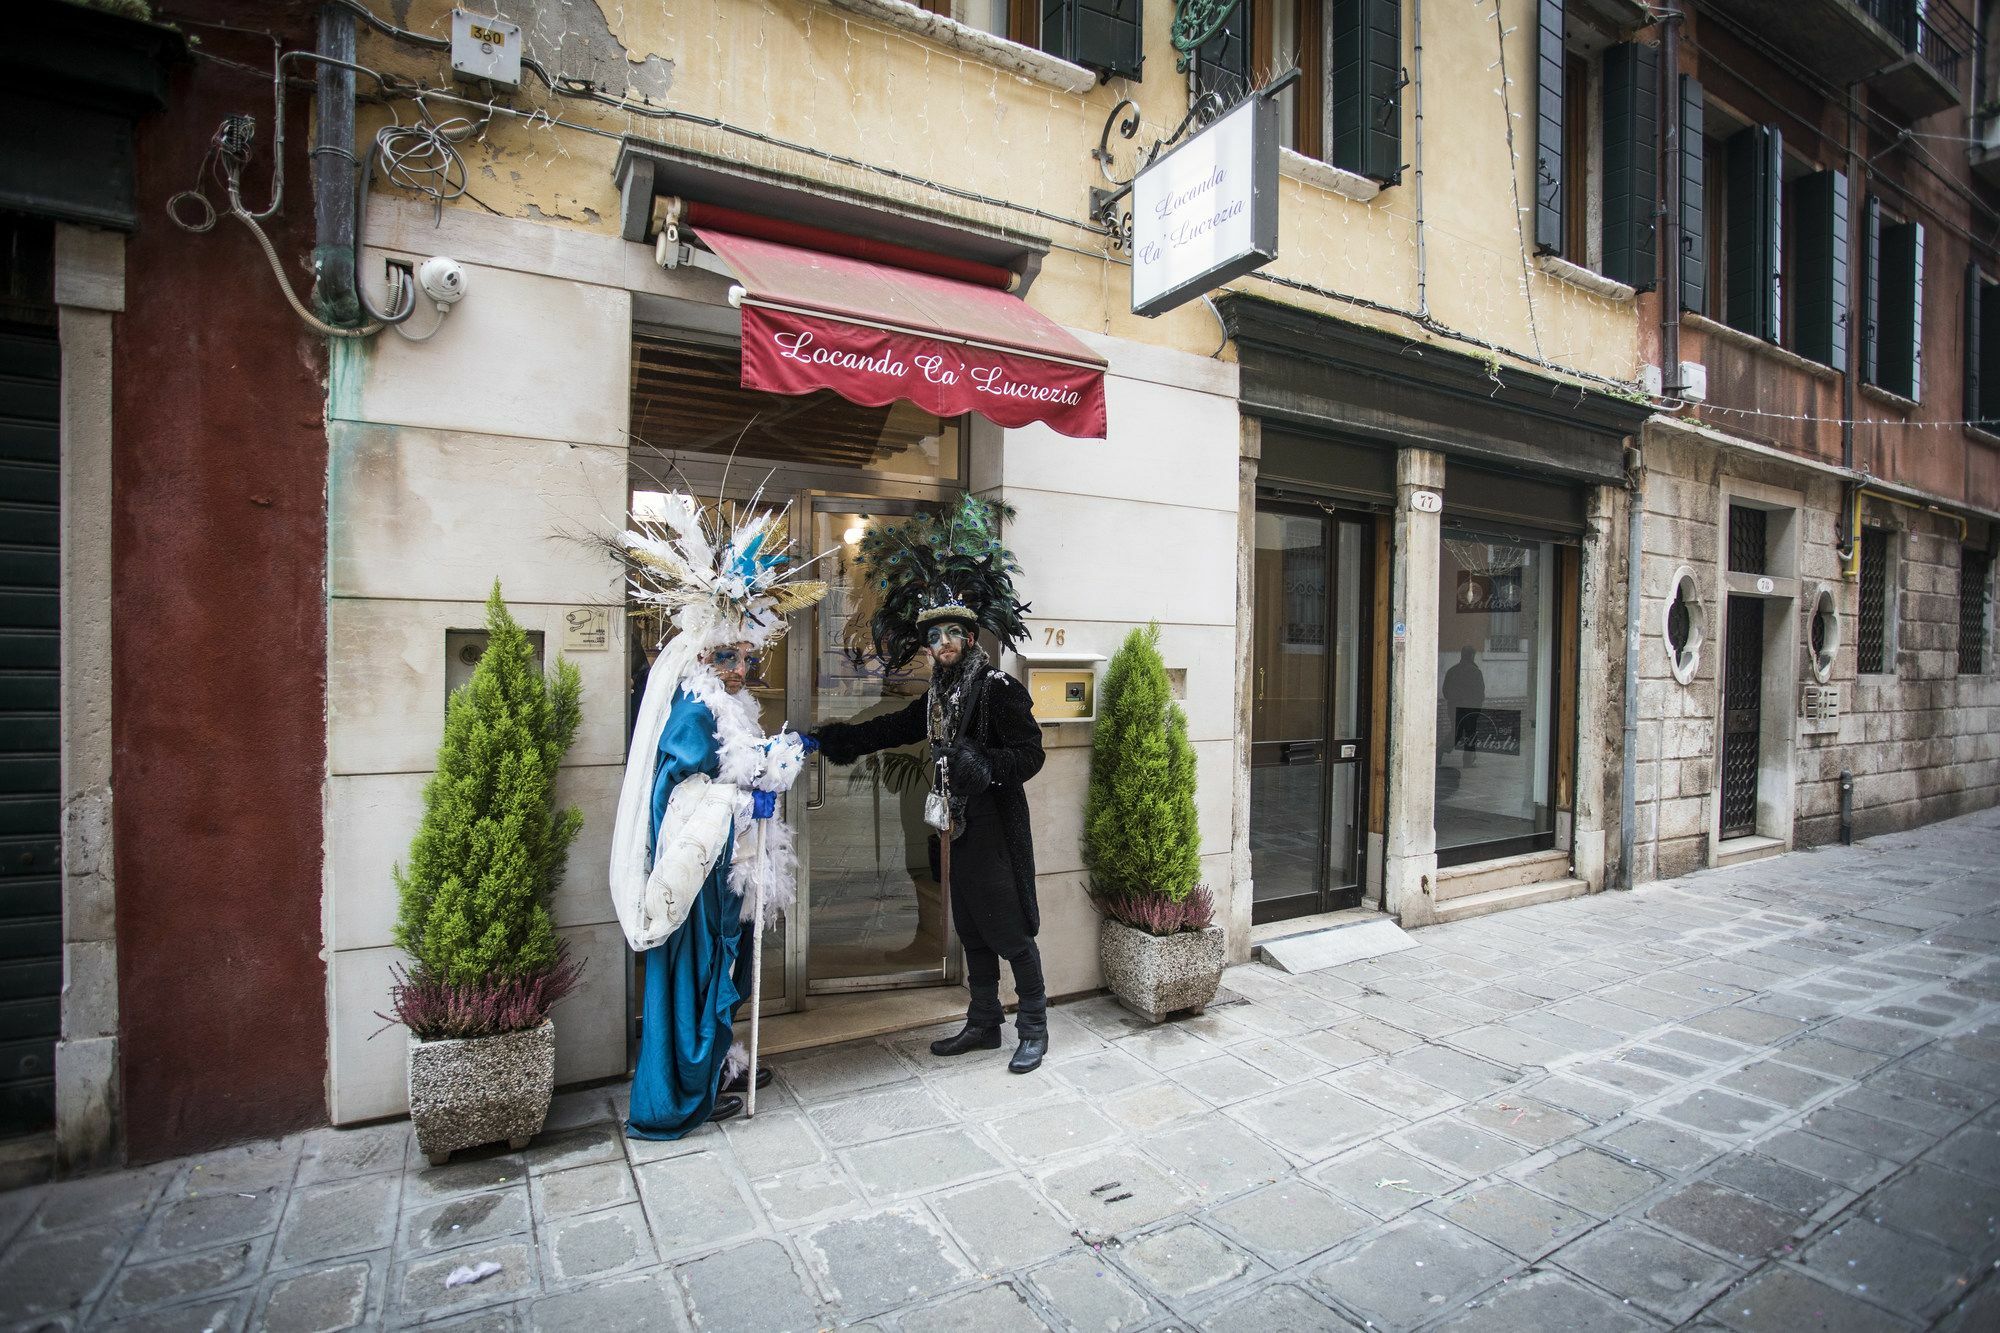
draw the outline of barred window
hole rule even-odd
[[[1857,652],[1857,669],[1861,674],[1883,673],[1888,670],[1890,604],[1889,591],[1889,533],[1882,528],[1864,528],[1861,534]]]
[[[1958,673],[1976,675],[1985,672],[1988,605],[1992,556],[1990,552],[1971,547],[1961,547],[1961,565],[1959,587]]]

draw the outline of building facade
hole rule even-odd
[[[1446,16],[1394,0],[912,5],[900,0],[718,0],[697,11],[570,2],[505,6],[525,56],[518,89],[454,73],[449,3],[328,4],[314,17],[195,4],[169,33],[201,37],[133,118],[132,207],[108,221],[10,196],[4,206],[49,231],[61,350],[61,633],[99,629],[60,657],[61,875],[97,890],[21,916],[57,930],[63,995],[25,996],[62,1025],[52,1076],[35,1073],[40,1030],[22,1042],[22,1085],[44,1078],[66,1160],[142,1159],[314,1122],[356,1123],[404,1112],[402,1037],[382,1029],[396,890],[452,689],[478,660],[483,601],[496,579],[522,624],[583,672],[583,721],[561,788],[586,814],[555,911],[586,981],[557,1011],[559,1082],[623,1075],[632,1039],[632,964],[604,889],[612,816],[645,649],[612,563],[585,542],[682,485],[723,502],[781,496],[834,586],[755,683],[767,720],[802,727],[894,706],[923,683],[856,669],[847,650],[870,605],[847,556],[868,528],[969,491],[1007,502],[1033,637],[1005,665],[1091,677],[1132,627],[1154,620],[1197,753],[1204,874],[1236,960],[1262,938],[1360,909],[1419,925],[1681,873],[1714,860],[1838,837],[1840,772],[1864,835],[1992,800],[1991,654],[1954,613],[2000,497],[1984,426],[1959,427],[1960,339],[1981,322],[1944,303],[1939,265],[1993,264],[1966,243],[1982,196],[1962,143],[1889,137],[1785,160],[1753,129],[1792,114],[1849,134],[1793,63],[1759,65],[1764,12],[1671,17],[1617,0],[1489,0]],[[763,290],[728,255],[741,235],[827,268],[852,260],[987,277],[1103,363],[1105,438],[745,387],[743,306]],[[913,789],[891,762],[807,773],[787,804],[805,865],[800,905],[765,944],[766,1043],[780,1049],[935,1021],[964,1003]],[[1132,313],[1132,267],[1147,226],[1118,191],[1149,153],[1275,87],[1277,257],[1152,319]],[[1079,851],[1090,722],[1049,718],[1047,766],[1030,786],[1051,993],[1097,989],[1097,931]],[[1836,285],[1831,258],[1872,228],[1873,371],[1850,386],[1826,339]],[[463,299],[378,328],[394,269],[452,259]],[[272,196],[274,151],[286,171],[268,261],[213,182],[234,166],[253,214]],[[1749,731],[1722,664],[1757,629],[1764,637]],[[1754,818],[1719,755],[1755,731]],[[1661,227],[1661,203],[1704,195],[1713,141],[1718,201]],[[1759,295],[1758,264],[1827,277]],[[1966,136],[1965,90],[1920,124]],[[1688,283],[1689,253],[1727,277],[1715,302]],[[286,304],[279,277],[341,333],[315,332]],[[1911,307],[1888,263],[1933,275]]]

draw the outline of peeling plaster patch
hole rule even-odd
[[[505,5],[505,16],[522,25],[524,53],[557,75],[587,79],[617,96],[632,91],[653,100],[665,99],[673,82],[674,63],[655,55],[634,56],[611,31],[605,15],[594,0],[532,0],[527,5]]]

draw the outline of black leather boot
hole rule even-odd
[[[727,1093],[741,1093],[748,1090],[748,1072],[747,1068],[723,1085],[722,1092]],[[773,1070],[768,1066],[763,1066],[758,1069],[756,1083],[757,1089],[762,1089],[770,1085],[773,1080]]]
[[[741,1097],[733,1095],[722,1095],[717,1098],[708,1119],[712,1122],[727,1120],[739,1115],[744,1110],[744,1102]]]
[[[1048,1038],[1046,1022],[1030,1023],[1016,1021],[1019,1045],[1008,1063],[1009,1073],[1022,1074],[1033,1072],[1042,1062],[1048,1050]]]
[[[999,1049],[1002,1043],[999,1026],[981,1027],[968,1022],[958,1034],[933,1041],[929,1047],[934,1055],[942,1057],[956,1056],[970,1051]]]

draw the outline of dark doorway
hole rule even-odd
[[[1722,753],[1720,834],[1724,838],[1755,835],[1761,738],[1761,695],[1763,686],[1765,602],[1757,597],[1730,596],[1727,611],[1723,702],[1724,721]]]
[[[1250,842],[1254,874],[1253,922],[1276,920],[1359,905],[1361,894],[1369,751],[1367,724],[1369,692],[1372,521],[1366,514],[1329,511],[1315,506],[1260,502],[1256,516],[1251,751]]]
[[[59,844],[58,417],[60,355],[55,327],[0,321],[0,1136],[43,1129],[53,1122],[55,1054],[62,969]]]

